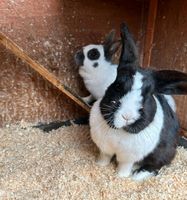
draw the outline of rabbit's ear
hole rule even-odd
[[[138,54],[138,50],[137,48],[134,40],[133,37],[129,31],[129,30],[126,24],[124,23],[122,23],[120,28],[122,44],[122,49],[119,64],[119,69],[128,66],[137,66],[135,65],[139,64],[139,58],[138,60],[139,55]]]
[[[114,39],[115,41],[115,37],[116,31],[113,29],[106,35],[104,43],[105,44],[107,45],[108,43],[108,45],[112,43],[113,43]]]
[[[166,94],[171,95],[182,95],[187,94],[187,74],[178,71],[170,70],[159,70],[161,71],[157,71],[153,72],[153,75],[155,83],[155,92],[158,93]]]
[[[117,40],[119,41],[115,40],[115,30],[111,30],[109,34],[106,36],[103,46],[104,46],[105,56],[107,60],[111,60],[112,57],[116,52],[119,48],[121,43],[121,41]]]

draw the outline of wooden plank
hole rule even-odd
[[[143,66],[147,67],[150,66],[152,50],[153,46],[153,42],[155,29],[155,23],[156,19],[157,11],[158,0],[150,0],[149,11],[148,15],[148,19],[146,33],[145,42],[144,51],[143,62]]]
[[[184,135],[183,136],[187,137],[187,130],[182,128],[180,130],[180,135]]]
[[[185,0],[176,1],[176,0],[163,0],[158,2],[157,16],[155,26],[156,31],[154,37],[154,47],[152,51],[151,60],[151,66],[155,66],[153,67],[160,70],[164,69],[177,70],[187,73],[187,11],[187,1]],[[181,127],[187,130],[187,95],[181,96],[176,96],[175,100],[177,105],[177,115],[179,116]],[[185,134],[187,137],[187,132]]]
[[[25,62],[33,69],[39,73],[43,78],[47,79],[50,83],[56,87],[69,98],[86,111],[89,112],[90,110],[89,106],[84,103],[78,95],[73,94],[71,90],[66,86],[62,84],[58,78],[56,77],[43,66],[37,62],[35,61],[30,57],[16,44],[10,39],[2,33],[0,33],[0,43],[2,44],[14,54]]]

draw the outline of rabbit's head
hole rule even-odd
[[[187,94],[187,75],[181,72],[170,70],[164,70],[156,71],[139,67],[139,63],[137,47],[136,46],[132,36],[128,29],[127,25],[123,23],[121,27],[122,50],[118,67],[116,80],[110,85],[100,103],[100,109],[104,119],[106,120],[110,127],[117,128],[123,128],[127,131],[133,133],[138,133],[151,123],[154,117],[157,107],[155,98],[160,94]]]
[[[92,69],[101,67],[107,62],[111,63],[112,59],[112,57],[118,49],[120,45],[120,41],[116,41],[115,38],[115,32],[113,29],[106,37],[104,43],[102,44],[97,44],[99,45],[93,44],[82,47],[80,50],[79,49],[76,53],[74,58],[76,63],[78,66]]]

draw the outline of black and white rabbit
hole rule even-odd
[[[96,45],[93,44],[85,46],[75,54],[75,61],[76,63],[79,67],[79,73],[80,75],[83,79],[85,86],[90,93],[91,94],[87,97],[83,97],[82,99],[88,104],[95,100],[99,99],[99,98],[103,97],[104,94],[109,85],[116,79],[117,73],[117,65],[112,63],[112,57],[114,54],[118,49],[120,45],[120,41],[115,40],[115,31],[111,31],[107,36],[105,39],[104,44]]]
[[[139,65],[137,48],[133,39],[126,25],[122,23],[121,27],[122,49],[119,65],[117,71],[117,78],[108,88],[103,98],[96,101],[91,109],[90,118],[90,123],[91,137],[100,150],[100,154],[97,163],[102,166],[107,166],[115,154],[118,164],[118,177],[127,177],[131,176],[133,180],[142,180],[157,174],[161,167],[170,164],[175,155],[178,139],[179,122],[175,112],[174,100],[168,95],[183,94],[187,94],[187,75],[181,72],[169,70],[162,70],[158,71],[142,68]]]

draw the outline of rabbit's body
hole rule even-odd
[[[102,60],[99,65],[100,69],[90,68],[85,65],[81,66],[79,69],[79,73],[80,75],[83,79],[85,86],[90,93],[92,94],[93,98],[97,100],[98,99],[104,96],[104,94],[109,85],[116,79],[117,73],[117,65],[111,63],[105,60]]]
[[[93,140],[99,148],[100,154],[98,164],[104,166],[110,163],[112,157],[115,155],[118,163],[118,175],[121,177],[128,177],[132,175],[133,179],[140,180],[151,176],[157,174],[162,166],[170,164],[175,155],[176,151],[178,137],[179,123],[175,111],[175,104],[174,99],[169,95],[176,94],[187,94],[187,74],[172,70],[162,70],[158,71],[142,68],[139,66],[137,49],[133,39],[128,30],[127,26],[123,24],[121,28],[122,46],[122,50],[119,64],[117,70],[117,76],[114,82],[108,88],[102,98],[96,101],[91,110],[90,117],[90,122],[91,136]]]
[[[174,156],[177,142],[177,133],[179,128],[179,124],[175,114],[173,110],[168,103],[167,99],[163,96],[155,97],[156,107],[157,107],[153,121],[144,129],[137,134],[133,134],[126,131],[122,128],[118,129],[111,128],[103,118],[100,109],[100,105],[101,99],[96,102],[93,106],[91,112],[90,117],[91,135],[92,139],[98,147],[102,153],[108,155],[108,159],[105,164],[109,164],[112,157],[116,155],[118,162],[122,162],[126,164],[127,170],[120,171],[118,176],[127,177],[133,174],[132,170],[134,165],[141,162],[141,167],[146,166],[152,167],[156,170],[161,168],[164,164],[169,164]],[[139,177],[136,173],[132,177],[137,180],[141,179],[142,175]],[[145,173],[146,177],[155,173]],[[163,146],[164,150],[162,153],[162,147]],[[170,144],[166,142],[170,140]]]
[[[90,103],[94,100],[96,100],[104,96],[105,92],[108,87],[115,79],[117,75],[117,65],[112,63],[112,57],[119,47],[120,44],[119,41],[115,41],[115,33],[113,30],[106,38],[104,44],[97,45],[93,44],[85,46],[75,54],[75,59],[76,63],[79,67],[79,73],[82,78],[84,82],[85,86],[90,93],[91,95],[87,97],[82,98],[85,102],[89,104]]]
[[[154,150],[160,139],[161,132],[163,125],[163,111],[160,104],[157,99],[156,102],[158,108],[152,123],[147,127],[141,131],[137,134],[133,134],[129,133],[122,128],[116,130],[108,126],[107,122],[103,118],[99,108],[100,101],[97,101],[93,106],[90,117],[91,133],[92,138],[102,152],[112,156],[116,154],[117,158],[122,156],[124,160],[128,163],[133,164],[141,160]],[[157,130],[158,123],[160,125]],[[153,134],[148,134],[151,132]]]

